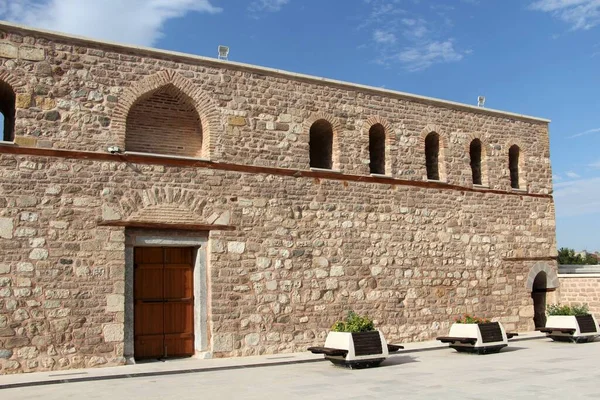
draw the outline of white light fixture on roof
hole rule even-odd
[[[486,99],[484,96],[478,96],[478,107],[484,107]]]
[[[227,46],[219,45],[218,48],[218,59],[227,60],[228,58],[229,51],[229,47]]]

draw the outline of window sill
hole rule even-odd
[[[476,189],[490,189],[490,186],[489,185],[473,184],[473,188]]]
[[[528,193],[528,190],[526,189],[515,188],[511,188],[512,193],[513,192],[522,193]]]
[[[160,158],[177,159],[185,160],[204,161],[211,161],[205,158],[195,157],[181,156],[165,154],[153,153],[138,152],[130,151],[126,151],[122,154],[126,155],[143,156],[144,156]]]
[[[0,141],[0,146],[16,146],[16,143],[13,141]]]
[[[370,173],[370,176],[373,177],[380,178],[384,178],[393,179],[393,176],[390,174],[384,174]]]
[[[343,173],[339,170],[323,168],[310,167],[310,170],[316,172],[326,172],[339,174]]]
[[[430,179],[427,179],[426,182],[437,183],[444,184],[448,184],[448,182],[446,181]]]

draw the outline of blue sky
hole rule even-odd
[[[600,0],[229,0],[0,0],[0,18],[37,27],[119,42],[143,45],[213,57],[219,44],[231,46],[230,60],[338,79],[472,104],[479,95],[486,95],[488,107],[551,119],[551,150],[557,218],[558,245],[577,249],[600,250],[596,234],[600,220],[600,65]]]

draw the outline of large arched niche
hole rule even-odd
[[[218,111],[212,100],[191,81],[172,71],[163,71],[136,82],[122,94],[114,112],[113,127],[126,151],[135,151],[139,152],[210,159],[214,152],[214,144],[211,136],[219,127]]]

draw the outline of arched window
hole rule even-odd
[[[370,128],[369,133],[369,142],[370,164],[370,172],[373,174],[385,174],[385,144],[386,138],[385,129],[382,124],[377,123]]]
[[[14,141],[14,136],[15,110],[16,96],[11,86],[7,82],[0,81],[0,140],[7,141]]]
[[[321,119],[312,124],[309,135],[309,149],[310,167],[315,168],[332,169],[333,131],[332,125],[328,121]]]
[[[439,135],[435,132],[431,132],[426,136],[425,141],[425,153],[426,159],[427,179],[432,180],[440,180],[439,167]]]
[[[202,157],[202,127],[199,116],[195,108],[193,100],[172,84],[167,84],[144,95],[134,103],[127,116],[125,146],[127,151],[131,151],[179,156],[196,157]]]
[[[473,184],[478,185],[482,185],[482,145],[480,139],[474,139],[470,145],[470,163],[471,167]]]
[[[519,162],[520,150],[517,145],[512,145],[509,150],[509,167],[510,173],[511,187],[515,189],[520,189],[519,166]]]

